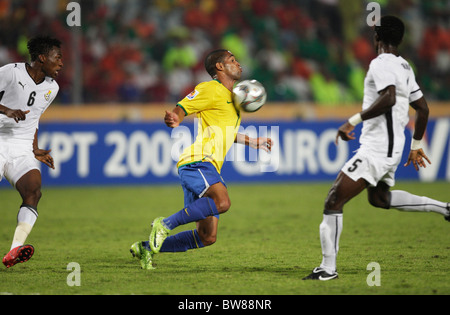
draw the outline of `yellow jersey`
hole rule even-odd
[[[194,142],[190,147],[186,148],[180,156],[177,167],[198,162],[211,162],[215,167],[219,174],[223,165],[225,157],[235,140],[241,121],[240,113],[234,107],[232,96],[232,92],[225,87],[222,83],[216,80],[204,82],[196,86],[195,90],[188,95],[176,105],[184,110],[186,116],[193,114],[197,114],[197,129],[198,133]]]

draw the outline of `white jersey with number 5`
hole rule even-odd
[[[363,110],[369,107],[376,101],[379,96],[379,92],[392,85],[396,87],[396,102],[390,111],[383,115],[364,121],[360,140],[361,148],[367,149],[381,157],[394,157],[402,154],[404,149],[405,139],[404,131],[409,119],[409,104],[420,99],[423,95],[420,88],[416,82],[414,73],[408,62],[402,57],[384,53],[375,58],[371,63],[364,82],[364,89]]]
[[[58,84],[51,77],[46,77],[43,82],[36,84],[27,71],[25,63],[12,63],[4,66],[0,68],[0,104],[14,110],[19,109],[23,111],[31,110],[26,116],[26,120],[16,123],[14,119],[9,118],[4,115],[0,115],[0,142],[13,141],[28,141],[32,144],[36,130],[39,126],[39,120],[41,116],[55,98],[59,90]]]

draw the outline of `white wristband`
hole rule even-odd
[[[422,140],[417,140],[413,138],[411,142],[411,150],[418,150],[422,148],[421,141]]]
[[[358,113],[348,119],[348,121],[352,126],[356,126],[357,125],[363,121],[361,117],[361,115],[362,114]]]

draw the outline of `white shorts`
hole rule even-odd
[[[8,180],[11,185],[15,187],[17,181],[30,171],[35,169],[40,170],[39,165],[39,161],[35,157],[32,151],[32,146],[28,143],[24,144],[18,143],[5,142],[1,141],[0,144],[0,182],[4,176]]]
[[[360,148],[355,155],[346,163],[341,171],[355,181],[361,178],[365,179],[371,186],[375,187],[381,181],[382,181],[392,188],[395,184],[395,173],[401,160],[401,154],[391,158],[381,156]]]

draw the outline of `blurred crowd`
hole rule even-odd
[[[314,102],[321,106],[332,106],[336,104],[353,104],[361,101],[363,96],[363,82],[369,63],[375,56],[373,45],[373,32],[365,20],[371,12],[366,7],[369,1],[353,0],[240,0],[79,0],[82,9],[81,40],[79,45],[73,44],[74,28],[66,24],[68,0],[0,0],[0,65],[28,60],[26,41],[36,34],[47,34],[62,39],[65,67],[58,80],[61,90],[58,100],[59,104],[71,104],[76,80],[81,87],[83,103],[130,102],[176,102],[189,93],[198,82],[211,79],[204,70],[203,60],[206,54],[215,48],[225,48],[232,51],[244,68],[244,78],[257,79],[266,86],[269,102]],[[398,15],[408,27],[400,52],[414,66],[417,79],[429,100],[450,100],[450,0],[379,0],[382,14]],[[79,57],[83,65],[80,72],[74,71],[74,61]]]

